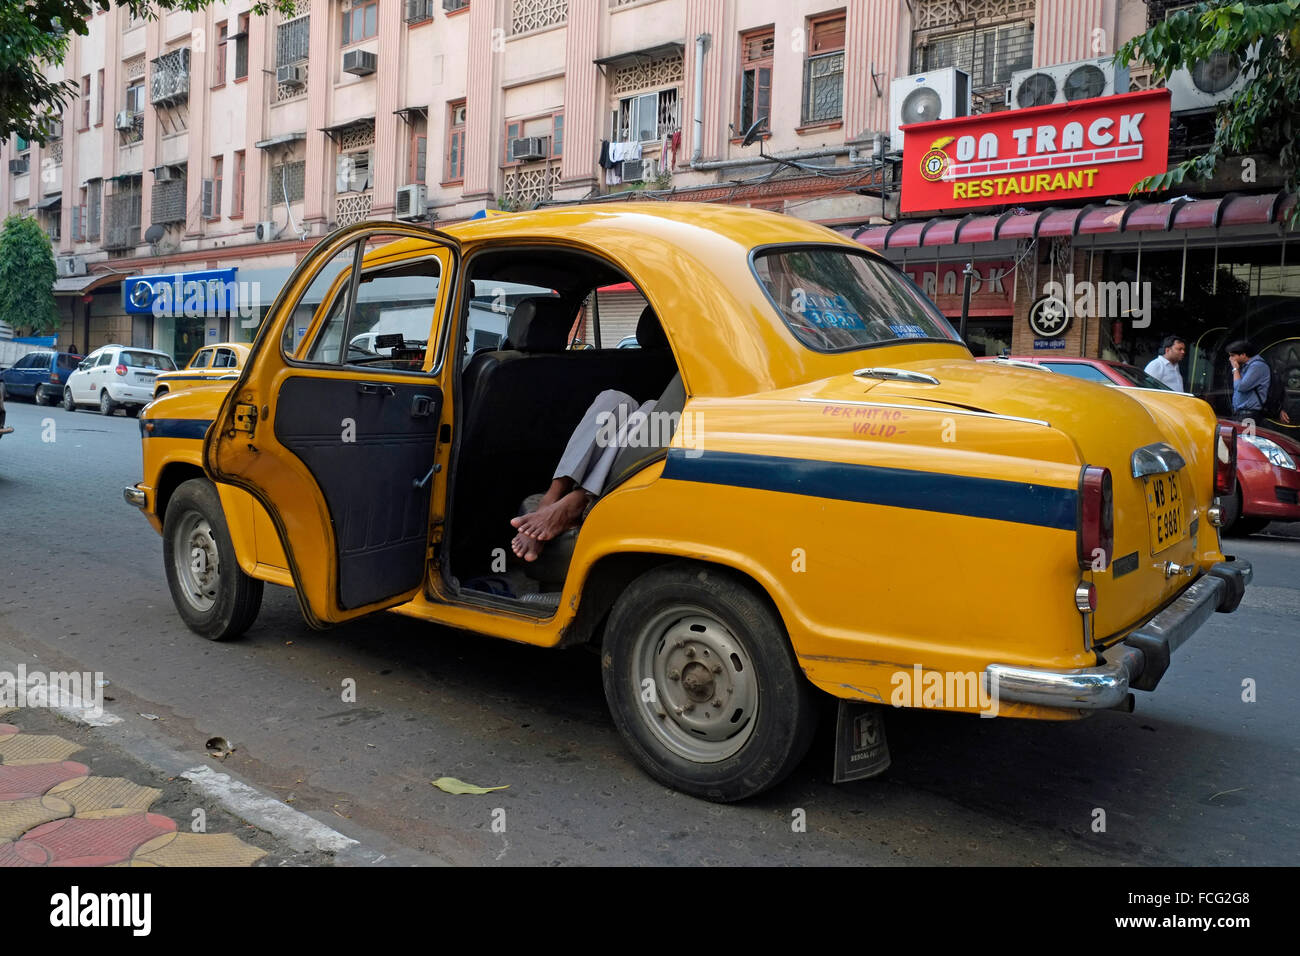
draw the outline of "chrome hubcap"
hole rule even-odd
[[[220,578],[219,559],[215,537],[208,521],[197,513],[189,513],[182,519],[174,540],[173,557],[177,580],[188,603],[197,611],[204,612],[210,611],[216,601]]]
[[[744,746],[753,732],[759,701],[755,670],[744,644],[714,616],[702,609],[677,607],[656,615],[641,630],[633,655],[633,678],[643,721],[669,750],[695,762],[717,762],[732,756]]]

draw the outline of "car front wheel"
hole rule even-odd
[[[683,563],[656,568],[634,581],[614,605],[605,632],[602,654],[603,685],[614,721],[637,759],[653,777],[675,788],[719,803],[745,799],[776,785],[793,770],[808,750],[815,727],[814,692],[801,673],[780,618],[761,593],[740,576],[711,566]]]
[[[173,493],[166,508],[163,533],[164,566],[174,603],[180,615],[190,629],[212,640],[226,640],[239,636],[253,623],[259,611],[263,593],[263,582],[245,575],[238,564],[216,488],[208,479],[197,478],[184,482]]]
[[[70,387],[64,389],[63,404],[64,409],[68,411],[76,411],[76,405]]]

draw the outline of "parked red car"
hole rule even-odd
[[[1232,426],[1237,434],[1237,489],[1235,495],[1222,501],[1222,533],[1251,534],[1261,530],[1272,520],[1300,522],[1300,445],[1287,436],[1257,427],[1251,433],[1241,423],[1221,418],[1221,424]],[[1138,368],[1127,364],[1096,359],[1037,356],[999,356],[980,359],[986,361],[1033,365],[1050,371],[1104,384],[1128,387],[1167,389],[1165,385]]]

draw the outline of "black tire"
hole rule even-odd
[[[717,802],[740,801],[778,784],[799,764],[811,744],[816,722],[815,692],[802,675],[781,620],[762,594],[739,575],[710,566],[686,562],[659,567],[635,579],[614,605],[605,630],[602,653],[603,684],[613,720],[635,756],[652,777],[676,789]]]
[[[1220,536],[1236,536],[1242,533],[1239,529],[1243,520],[1242,515],[1242,500],[1239,483],[1231,495],[1220,497],[1221,508],[1220,531]]]
[[[116,412],[117,406],[112,400],[106,388],[100,389],[99,410],[102,415],[111,416]]]
[[[65,387],[63,401],[63,408],[68,411],[75,412],[77,407],[72,395],[70,387]]]
[[[239,568],[216,487],[204,477],[185,481],[173,492],[166,509],[163,532],[164,567],[175,606],[188,627],[201,636],[218,641],[232,639],[243,633],[257,617],[263,594],[263,582],[248,576]]]
[[[43,391],[43,386],[38,385],[34,388],[33,397],[33,403],[38,406],[43,406],[47,404]]]

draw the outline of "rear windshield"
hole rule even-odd
[[[931,302],[901,272],[868,256],[838,247],[799,247],[760,251],[754,255],[754,273],[789,328],[803,345],[820,352],[837,352],[911,339],[961,342],[955,330]]]
[[[71,354],[61,353],[58,359],[58,364],[61,368],[68,369],[74,369],[80,364],[80,358]]]
[[[171,357],[157,353],[138,351],[123,351],[119,360],[122,364],[132,368],[153,369],[164,371],[174,371],[176,367]]]

